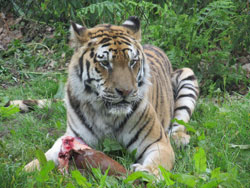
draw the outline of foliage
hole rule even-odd
[[[5,118],[9,118],[14,114],[20,111],[18,107],[11,105],[7,107],[0,107],[0,120],[3,120]]]
[[[61,1],[41,0],[23,2],[17,1],[10,1],[8,5],[14,7],[15,14],[22,16],[53,24],[57,28],[61,26],[55,22],[66,22],[67,28],[70,20],[81,23],[89,27],[102,23],[120,24],[128,17],[132,15],[138,15],[142,21],[143,43],[151,43],[165,50],[174,67],[174,68],[189,67],[193,69],[200,80],[201,92],[207,94],[212,85],[216,91],[219,87],[222,91],[242,90],[246,90],[249,84],[249,80],[241,69],[239,58],[250,56],[250,40],[249,36],[250,26],[250,20],[249,7],[248,3],[242,0],[220,0],[212,1],[208,0],[204,1],[198,0],[182,1],[138,1],[134,0],[124,1],[115,0],[97,1],[83,1],[78,0],[70,1],[65,0]],[[36,65],[39,65],[42,57],[37,56],[30,59],[30,61],[37,61]],[[0,71],[6,71],[4,67],[0,67]],[[58,38],[63,37],[68,38],[59,34]],[[11,53],[11,49],[7,54]]]

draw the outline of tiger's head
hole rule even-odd
[[[86,27],[73,23],[70,29],[71,34],[70,39],[70,44],[75,50],[74,54],[71,61],[69,69],[69,76],[68,85],[77,98],[82,101],[87,101],[93,104],[94,108],[103,108],[109,113],[118,115],[121,114],[127,114],[131,112],[133,108],[143,97],[148,84],[148,75],[149,70],[142,47],[140,43],[141,36],[140,25],[140,20],[136,17],[130,17],[120,26],[106,24],[98,25],[93,28],[87,29]]]

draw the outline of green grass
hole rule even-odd
[[[244,145],[249,144],[250,114],[250,93],[245,96],[231,97],[229,96],[217,97],[217,103],[213,102],[215,98],[202,98],[200,99],[195,112],[189,125],[193,127],[196,131],[191,132],[192,137],[190,145],[183,149],[175,148],[176,156],[176,164],[169,177],[174,183],[171,187],[189,187],[185,184],[193,185],[198,187],[212,181],[215,176],[223,187],[250,187],[250,151],[237,148],[231,148],[230,144]],[[41,150],[44,152],[49,149],[57,138],[64,133],[66,125],[66,111],[64,105],[60,103],[53,103],[51,107],[36,110],[26,114],[16,113],[6,115],[7,108],[1,108],[0,143],[0,187],[80,187],[79,176],[70,174],[63,176],[54,168],[47,172],[47,176],[38,171],[31,173],[27,173],[22,171],[23,166],[36,157],[36,151]],[[42,74],[34,76],[30,79],[24,79],[22,84],[14,86],[9,86],[8,89],[1,89],[1,106],[7,99],[20,99],[49,97],[53,97],[57,92],[59,82],[63,77],[51,74]],[[104,187],[133,187],[131,181],[118,180],[113,177],[106,177],[102,175],[98,171],[94,171],[94,177],[90,175],[86,177],[86,182],[96,187],[104,181]],[[123,164],[128,168],[132,161],[133,156],[128,154],[124,149],[120,148],[114,143],[106,140],[105,143],[101,148],[109,155]],[[148,183],[149,188],[153,179],[144,175],[138,175],[144,177]],[[166,183],[164,179],[154,185],[160,187],[164,187]],[[194,160],[194,155],[198,155],[198,159]],[[212,175],[217,173],[219,167],[219,175]],[[205,155],[200,151],[205,150]],[[203,165],[197,166],[197,162]],[[136,177],[132,175],[132,180]]]

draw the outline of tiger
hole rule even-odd
[[[79,137],[88,145],[95,148],[106,138],[110,138],[114,139],[125,147],[130,152],[136,151],[134,164],[130,165],[133,171],[143,171],[160,177],[159,165],[170,171],[173,167],[175,162],[175,154],[170,139],[178,146],[186,146],[190,141],[190,135],[188,135],[185,127],[177,122],[171,123],[174,118],[188,123],[195,108],[199,93],[198,81],[193,71],[189,68],[178,69],[174,71],[170,62],[164,51],[157,47],[152,45],[141,45],[141,24],[139,18],[135,16],[130,16],[122,25],[100,24],[90,28],[71,22],[69,44],[74,50],[68,69],[68,77],[65,92],[65,102],[67,113],[67,126],[65,134],[56,140],[54,144],[45,154],[47,160],[52,160],[58,166],[58,157],[62,144],[62,139],[67,136]],[[26,165],[24,169],[28,172],[39,168],[39,161],[36,159]],[[21,104],[27,109],[27,100],[25,104]],[[41,101],[41,107],[45,101]],[[39,100],[35,104],[40,104]]]

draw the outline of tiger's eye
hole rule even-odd
[[[101,61],[100,64],[105,67],[109,67],[109,62],[107,61]]]

